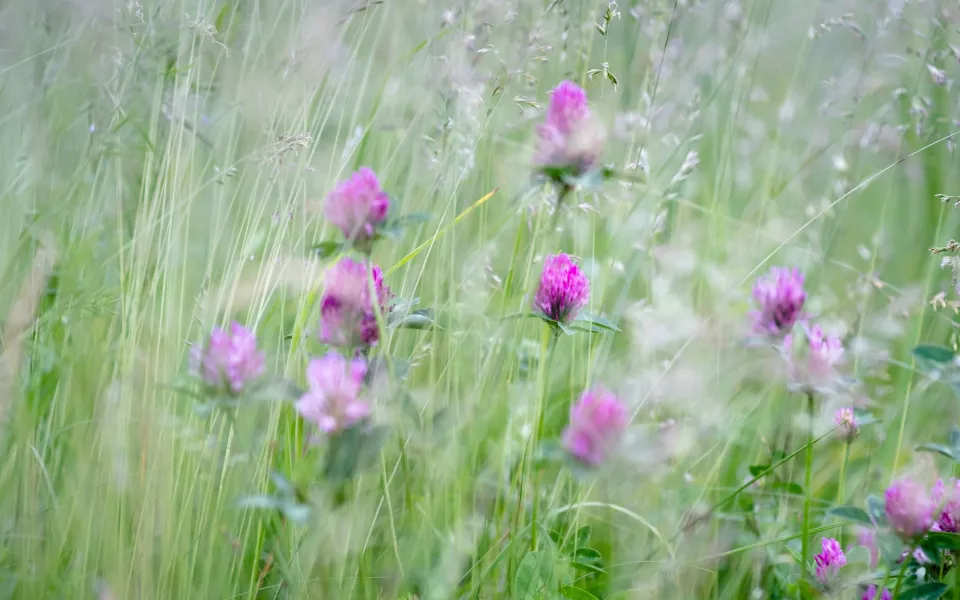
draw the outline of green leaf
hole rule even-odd
[[[946,584],[939,582],[928,582],[902,591],[898,596],[898,600],[935,600],[941,597],[947,591],[948,587]]]
[[[801,485],[791,482],[786,482],[778,481],[769,486],[771,490],[780,491],[793,495],[802,496],[804,492]]]
[[[575,322],[584,322],[610,331],[621,332],[622,330],[609,320],[601,316],[592,314],[590,313],[582,312],[578,314]]]
[[[956,458],[951,448],[945,446],[940,444],[930,443],[920,445],[915,449],[918,451],[938,453],[946,457],[956,460]]]
[[[927,539],[935,545],[939,549],[952,551],[956,550],[960,550],[960,534],[943,532],[931,532],[927,534]]]
[[[370,464],[379,452],[386,430],[382,427],[373,427],[366,424],[360,424],[342,431],[330,438],[325,459],[324,476],[330,481],[339,483],[349,480],[362,468]]]
[[[832,516],[862,524],[872,526],[873,522],[868,513],[858,507],[846,505],[831,508],[827,511],[827,515]]]
[[[534,551],[528,553],[520,563],[515,578],[515,597],[522,600],[537,600],[542,598],[544,590],[551,591],[556,590],[556,583],[554,570],[555,560],[552,554],[546,551]]]
[[[595,596],[583,589],[571,586],[562,586],[560,589],[561,594],[566,598],[570,600],[598,600]]]
[[[912,352],[917,358],[934,363],[951,363],[954,358],[954,353],[952,349],[942,346],[936,345],[924,344],[914,348]]]
[[[955,449],[960,449],[960,428],[954,426],[951,431],[949,437],[951,446]]]
[[[600,327],[594,325],[588,322],[574,321],[568,326],[573,330],[585,332],[589,333],[600,334],[604,333],[608,331]]]
[[[886,524],[885,500],[871,494],[866,501],[867,512],[876,523],[876,524],[881,526]]]
[[[335,241],[326,241],[314,245],[310,249],[311,252],[320,258],[327,258],[336,254],[343,249],[343,244]]]
[[[583,547],[589,542],[592,531],[592,526],[586,525],[579,528],[576,532],[573,538],[573,548],[579,548]]]
[[[752,477],[758,477],[762,473],[766,471],[770,468],[770,465],[752,465],[749,467],[749,471]]]
[[[578,559],[595,560],[601,560],[602,556],[600,552],[592,548],[586,547],[580,547],[575,550],[574,554]]]
[[[282,474],[276,471],[273,471],[269,474],[278,492],[285,496],[295,496],[295,489],[293,484]]]
[[[401,328],[423,330],[436,326],[436,322],[433,316],[433,311],[429,309],[419,309],[406,314],[392,314],[389,325],[394,328]]]
[[[604,569],[590,562],[575,561],[571,561],[569,564],[572,568],[583,571],[585,571],[596,574],[605,573],[607,572]]]

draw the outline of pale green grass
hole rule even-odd
[[[755,587],[779,598],[774,576],[798,554],[802,498],[768,486],[750,488],[756,513],[738,496],[681,536],[683,519],[725,499],[750,478],[749,466],[769,464],[804,445],[803,402],[768,374],[760,352],[739,347],[752,280],[772,264],[795,264],[807,270],[812,310],[863,341],[848,364],[880,420],[853,445],[845,480],[845,501],[860,501],[908,469],[931,473],[934,462],[913,447],[942,437],[960,413],[952,396],[917,375],[908,350],[920,341],[951,342],[955,315],[926,301],[950,282],[926,250],[956,235],[957,211],[933,194],[960,194],[957,160],[948,148],[958,96],[930,79],[927,62],[957,74],[956,60],[931,55],[958,42],[955,22],[938,28],[932,14],[957,10],[947,2],[914,2],[882,36],[875,22],[890,14],[882,3],[745,1],[737,24],[722,2],[639,2],[639,20],[624,3],[603,36],[589,22],[601,22],[605,2],[418,1],[346,2],[53,3],[9,0],[0,6],[0,315],[12,314],[36,251],[48,238],[59,256],[23,345],[1,340],[18,358],[18,378],[0,392],[0,598],[516,598],[515,575],[528,550],[548,547],[546,528],[568,538],[588,524],[605,573],[569,572],[569,581],[600,598],[746,598]],[[318,268],[301,261],[310,245],[337,236],[316,209],[334,182],[361,165],[371,165],[405,212],[429,212],[433,219],[374,251],[395,293],[443,313],[447,329],[390,331],[375,353],[412,363],[407,396],[381,397],[376,418],[391,429],[378,461],[356,479],[348,504],[333,507],[301,456],[304,438],[289,401],[243,408],[236,424],[196,416],[193,399],[169,387],[184,373],[188,344],[232,317],[257,328],[274,371],[299,381],[314,344],[304,341],[315,320]],[[536,104],[564,77],[583,83],[609,135],[605,160],[627,171],[649,156],[643,183],[608,182],[601,193],[581,195],[553,228],[549,190],[529,186]],[[571,402],[595,380],[613,386],[635,411],[635,429],[615,464],[584,479],[558,467],[518,470],[541,397],[546,438],[560,434]],[[546,368],[539,324],[499,318],[526,309],[545,254],[563,250],[581,258],[592,282],[591,310],[620,322],[623,333],[562,338]],[[306,525],[283,522],[279,515],[236,507],[242,497],[272,492],[272,470],[314,489],[314,509]],[[836,500],[842,446],[829,436],[817,443],[811,491],[814,533],[837,532],[823,514]],[[839,24],[811,39],[807,30],[851,10],[866,38]],[[784,480],[803,484],[803,457],[775,470]],[[915,132],[914,97],[931,99],[922,133]],[[674,176],[690,150],[699,152],[699,166],[679,181]],[[868,123],[885,124],[881,141],[857,145]],[[829,430],[833,404],[823,403],[819,434]],[[606,64],[620,84],[587,73]],[[647,117],[629,127],[617,118],[633,112]]]

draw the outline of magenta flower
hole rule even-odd
[[[534,308],[553,320],[563,323],[573,320],[589,299],[589,281],[567,254],[563,253],[546,257],[539,287],[533,303]]]
[[[257,340],[255,334],[234,321],[227,332],[219,328],[214,328],[206,344],[191,348],[190,369],[193,375],[199,377],[211,388],[233,394],[240,394],[243,390],[262,376],[265,371],[265,356],[257,349]]]
[[[374,306],[371,297],[367,265],[345,257],[326,272],[324,290],[321,300],[321,312],[319,338],[323,343],[344,347],[374,346],[379,339],[379,333]],[[374,265],[371,273],[377,304],[382,315],[386,315],[391,308],[387,305],[393,296],[389,288],[384,282],[381,268]]]
[[[375,174],[371,169],[364,167],[345,180],[340,182],[326,198],[325,213],[327,218],[342,231],[346,239],[359,240],[368,240],[374,236],[376,229],[386,218],[390,201],[389,196],[383,191]]]
[[[828,336],[824,334],[820,326],[809,327],[804,325],[804,337],[800,339],[801,344],[795,344],[795,337],[791,334],[785,336],[783,342],[783,348],[788,360],[792,378],[799,383],[810,386],[827,383],[836,375],[835,368],[843,357],[844,351],[842,343],[837,336]]]
[[[885,495],[886,504],[885,509],[888,520],[893,530],[903,539],[909,541],[930,529],[933,524],[934,515],[937,506],[922,486],[909,479],[902,479],[895,482],[886,490]]]
[[[326,434],[333,434],[352,427],[368,417],[371,412],[371,407],[361,396],[364,378],[367,371],[366,362],[360,358],[349,360],[333,351],[321,358],[310,361],[306,373],[309,389],[296,403],[296,410],[307,421],[314,424]]]
[[[602,133],[593,120],[587,104],[586,91],[570,81],[563,81],[552,91],[550,102],[544,122],[537,129],[539,143],[534,162],[541,167],[573,167],[578,174],[588,171],[595,166],[602,148]]]
[[[890,591],[886,589],[880,590],[874,585],[870,585],[862,596],[861,600],[892,600],[892,595]]]
[[[816,570],[815,572],[817,579],[826,584],[835,579],[838,573],[840,568],[847,564],[846,558],[837,540],[830,538],[822,538],[822,552],[815,556]]]
[[[931,491],[931,498],[940,512],[933,526],[934,530],[951,533],[960,533],[960,481],[949,479],[945,484],[942,480],[938,480]]]
[[[838,436],[844,441],[848,442],[856,437],[859,431],[859,427],[856,421],[853,409],[848,407],[839,409],[836,414],[834,419],[835,423],[838,427]]]
[[[563,443],[568,452],[580,461],[588,465],[598,465],[604,461],[608,451],[619,439],[628,424],[629,419],[625,405],[618,400],[615,395],[601,387],[583,393],[579,401],[571,408],[569,424],[563,434]]]
[[[753,287],[753,295],[761,310],[750,313],[756,334],[780,336],[789,333],[802,317],[802,311],[806,298],[804,287],[804,274],[795,268],[791,269],[773,267],[766,278],[760,277]]]

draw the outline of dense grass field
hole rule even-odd
[[[959,598],[960,468],[958,318],[960,162],[953,149],[960,134],[960,8],[955,0],[450,0],[0,0],[0,598],[170,598],[599,599]],[[364,166],[372,170],[390,206],[386,220],[349,212],[365,191],[341,184]],[[589,98],[574,134],[560,128],[563,80]],[[763,311],[791,295],[797,305],[787,318]],[[361,318],[337,303],[349,292],[366,306]],[[767,291],[773,266],[798,270]],[[379,284],[369,260],[393,294],[373,303]],[[339,225],[338,216],[372,225],[359,233]],[[232,338],[234,321],[257,339]]]

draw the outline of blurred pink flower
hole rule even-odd
[[[579,401],[571,409],[569,424],[563,434],[563,444],[570,454],[587,465],[598,465],[604,461],[608,451],[619,439],[628,424],[628,417],[625,405],[617,399],[615,395],[601,387],[583,393]]]
[[[217,327],[212,332],[206,344],[199,346],[194,346],[191,350],[191,372],[212,388],[234,394],[238,394],[265,373],[265,356],[257,349],[257,340],[255,334],[234,321],[227,332]]]
[[[818,580],[825,584],[828,583],[834,579],[842,566],[846,565],[846,558],[837,540],[830,538],[822,538],[822,552],[814,556],[816,567],[815,573]]]
[[[563,253],[546,257],[539,287],[533,303],[533,308],[556,321],[564,323],[574,319],[589,299],[589,281],[567,254]]]
[[[562,81],[552,92],[545,120],[537,129],[539,143],[534,162],[540,167],[574,167],[577,174],[589,171],[597,162],[602,146],[602,132],[593,120],[587,104],[586,91],[570,81]]]
[[[326,271],[323,294],[321,300],[320,339],[323,343],[344,347],[373,346],[379,339],[379,331],[370,292],[367,265],[345,257]],[[374,265],[370,274],[381,314],[386,315],[389,311],[389,302],[393,296],[389,288],[385,285],[380,267]]]
[[[877,566],[879,561],[879,548],[877,543],[875,530],[866,528],[860,528],[857,540],[858,545],[865,547],[869,551],[870,557],[870,568],[874,570]]]
[[[364,167],[341,182],[326,197],[325,211],[326,217],[341,230],[347,239],[362,240],[372,238],[377,228],[386,218],[390,202],[389,196],[381,188],[375,173],[370,168]]]
[[[835,423],[838,427],[838,436],[843,440],[848,442],[856,437],[859,431],[859,427],[856,421],[854,412],[852,408],[846,407],[838,410],[834,419]]]
[[[934,530],[950,533],[960,533],[960,481],[948,478],[946,485],[943,480],[938,480],[931,491],[931,499],[940,511],[933,526]]]
[[[861,599],[862,600],[892,600],[892,595],[890,591],[884,588],[881,592],[876,585],[871,585],[866,590]]]
[[[891,527],[902,539],[909,541],[929,530],[934,522],[934,516],[937,506],[927,493],[923,486],[909,479],[900,479],[892,484],[885,492],[886,508],[886,514]]]
[[[756,334],[780,336],[789,333],[802,317],[802,311],[806,298],[804,287],[804,274],[795,268],[791,269],[774,267],[766,277],[759,278],[753,287],[753,296],[761,310],[750,313],[753,323],[753,328]]]
[[[795,344],[795,336],[791,334],[785,336],[783,342],[783,350],[789,363],[791,375],[796,382],[809,386],[815,386],[827,383],[836,376],[835,368],[844,356],[844,349],[839,337],[831,335],[825,335],[819,325],[811,327],[804,324],[804,335],[800,340],[800,344]]]
[[[349,360],[333,351],[320,358],[310,361],[306,373],[309,389],[296,403],[296,410],[307,421],[314,424],[324,433],[331,434],[350,428],[369,416],[372,407],[361,397],[362,386],[367,370],[366,362],[360,357]]]

